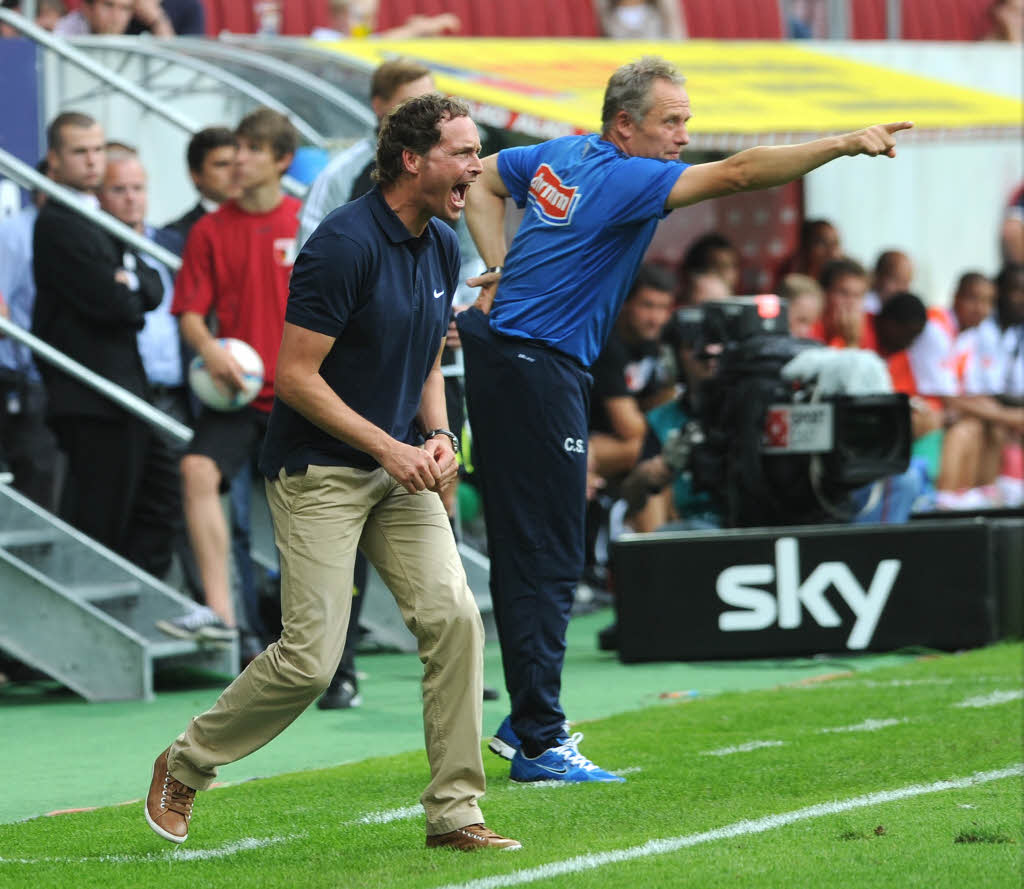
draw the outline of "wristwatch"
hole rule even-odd
[[[460,449],[460,445],[458,437],[452,432],[449,430],[441,428],[436,428],[424,434],[424,439],[430,439],[439,435],[443,435],[450,439],[454,452],[458,453]]]

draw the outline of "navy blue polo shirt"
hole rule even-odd
[[[285,321],[336,338],[320,369],[321,376],[349,407],[402,443],[416,444],[421,440],[415,424],[424,383],[436,359],[449,322],[452,296],[458,283],[460,260],[457,238],[449,226],[432,218],[422,236],[414,237],[386,203],[378,187],[362,197],[337,208],[325,218],[303,246],[292,271]],[[311,465],[346,466],[374,470],[378,461],[320,429],[280,399],[275,397],[259,466],[266,478],[275,479],[282,467],[291,475]]]

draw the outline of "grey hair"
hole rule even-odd
[[[608,81],[604,97],[602,112],[602,131],[607,134],[619,111],[624,111],[635,121],[640,122],[650,110],[653,104],[651,89],[655,80],[664,80],[681,87],[685,82],[685,78],[673,64],[658,56],[645,56],[638,61],[627,64],[616,70]]]

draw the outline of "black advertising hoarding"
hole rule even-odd
[[[631,535],[613,545],[620,657],[624,661],[794,656],[830,652],[887,651],[915,645],[950,650],[986,644],[996,638],[996,607],[992,589],[991,530],[982,519],[891,526],[829,526]]]

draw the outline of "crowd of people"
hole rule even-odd
[[[206,11],[202,0],[82,0],[70,13],[64,0],[36,0],[36,24],[61,36],[93,34],[133,34],[150,33],[157,37],[206,34]],[[372,36],[385,39],[404,39],[462,34],[463,22],[450,10],[434,14],[412,13],[398,26],[382,29],[378,27],[379,0],[326,0],[327,21],[311,30],[315,39],[330,40]],[[594,12],[603,34],[612,39],[641,40],[678,40],[687,38],[684,7],[678,0],[594,0]],[[787,35],[792,38],[823,38],[828,36],[829,9],[825,0],[786,0],[781,9]],[[988,10],[984,30],[976,36],[980,40],[1019,43],[1024,39],[1024,3],[1020,0],[993,0]],[[285,0],[253,0],[254,29],[265,36],[280,33]],[[2,7],[20,11],[22,0],[2,0]]]
[[[905,252],[893,248],[880,253],[870,270],[844,253],[838,226],[824,219],[809,220],[803,225],[798,249],[778,266],[775,292],[786,300],[789,334],[835,348],[873,351],[886,363],[893,390],[910,396],[915,486],[911,496],[868,518],[904,522],[913,511],[1015,508],[1024,503],[1020,458],[1024,424],[1024,265],[1020,263],[1022,202],[1019,191],[1010,201],[1000,228],[1005,265],[995,277],[966,269],[949,298],[928,305],[914,289],[914,263]],[[707,493],[693,492],[687,472],[672,465],[675,457],[665,440],[682,429],[693,414],[703,382],[714,372],[716,355],[679,342],[676,312],[733,296],[741,261],[739,253],[721,233],[704,234],[688,249],[678,268],[642,265],[606,345],[591,370],[594,377],[590,414],[589,451],[596,513],[615,535],[625,528],[641,531],[719,526],[720,520]]]

